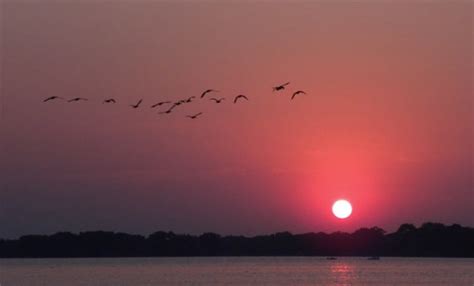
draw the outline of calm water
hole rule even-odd
[[[33,286],[38,285],[57,286],[92,286],[96,285],[107,286],[132,285],[136,286],[149,285],[469,285],[474,286],[474,259],[384,258],[378,261],[369,261],[364,258],[340,258],[331,262],[322,257],[286,258],[280,257],[254,258],[247,257],[243,258],[130,258],[108,259],[26,259],[0,260],[0,286]]]

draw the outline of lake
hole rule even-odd
[[[34,286],[38,285],[51,286],[96,286],[108,286],[131,285],[135,286],[154,285],[332,285],[336,286],[353,285],[474,285],[474,259],[448,258],[382,258],[378,260],[369,260],[363,257],[340,257],[336,260],[328,260],[324,257],[194,257],[190,258],[98,258],[76,259],[0,259],[0,286]]]

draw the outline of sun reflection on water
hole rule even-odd
[[[331,264],[330,269],[330,273],[332,277],[332,283],[331,285],[337,286],[341,286],[352,285],[355,281],[355,268],[353,264],[338,261]]]

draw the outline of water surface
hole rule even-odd
[[[0,259],[0,286],[34,286],[39,285],[56,286],[94,286],[98,285],[107,286],[132,285],[136,286],[153,285],[326,285],[339,286],[350,285],[474,285],[474,259],[418,258],[383,258],[377,261],[371,261],[361,257],[340,258],[330,261],[323,257],[233,257],[201,258],[104,258],[72,259]]]

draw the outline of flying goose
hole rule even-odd
[[[164,102],[159,102],[151,106],[151,108],[154,108],[158,106],[162,106],[160,105],[171,103],[171,101],[162,101]]]
[[[86,101],[89,99],[78,97],[68,100],[68,102],[77,102],[83,100],[81,101]]]
[[[214,92],[219,92],[216,90],[212,89],[208,89],[206,90],[201,94],[200,98],[204,98],[204,97],[207,93]]]
[[[248,100],[248,98],[244,95],[241,94],[235,97],[233,103],[234,101],[234,105],[238,100],[238,99],[242,98]]]
[[[185,100],[186,103],[191,103],[192,101],[195,97],[196,96],[192,96]]]
[[[302,94],[306,94],[307,93],[301,90],[299,90],[295,92],[292,94],[291,100],[293,100],[294,99],[296,95]]]
[[[285,85],[286,86],[291,83],[289,82],[286,83],[278,86],[273,87],[273,91],[279,91],[285,89]]]
[[[198,113],[193,115],[187,115],[186,117],[190,118],[191,119],[195,119],[203,113],[201,112]]]
[[[64,98],[57,96],[51,96],[47,98],[42,101],[45,102],[57,99],[64,99]]]
[[[136,109],[137,108],[139,107],[143,100],[144,99],[140,99],[135,105],[130,105],[131,107]]]
[[[105,103],[116,103],[115,99],[111,98],[109,99],[107,99],[103,101],[103,105]]]
[[[167,110],[159,113],[160,114],[167,114],[171,113],[171,111],[178,105],[174,104]]]

